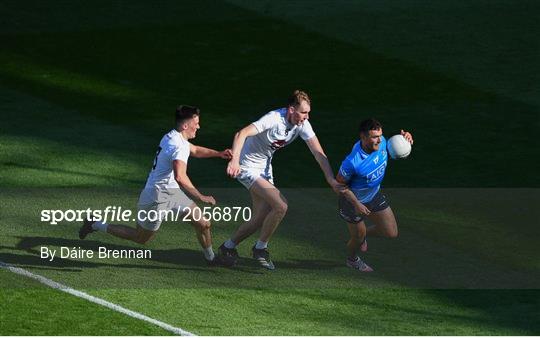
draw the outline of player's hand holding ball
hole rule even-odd
[[[395,135],[390,138],[387,143],[387,147],[389,155],[393,159],[403,159],[407,158],[410,154],[412,150],[413,139],[411,134],[403,130],[402,129],[400,135]]]

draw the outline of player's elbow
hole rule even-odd
[[[178,176],[175,176],[175,179],[177,183],[178,183],[180,187],[182,187],[186,186],[187,181],[185,177],[180,175],[176,175]]]
[[[234,140],[239,140],[243,138],[247,138],[246,133],[244,129],[243,129],[241,130],[240,130],[235,133]]]
[[[248,137],[250,135],[251,131],[251,124],[250,126],[242,128],[241,130],[237,131],[235,135],[235,139],[244,138]]]

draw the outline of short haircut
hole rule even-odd
[[[187,105],[180,105],[176,108],[175,119],[176,124],[177,128],[179,126],[187,120],[200,115],[200,111],[199,108]]]
[[[288,106],[291,106],[296,107],[300,105],[302,101],[305,101],[309,104],[311,104],[310,98],[306,92],[299,90],[295,90],[289,98],[288,101]]]
[[[360,122],[359,129],[360,134],[368,135],[370,130],[377,130],[382,129],[382,124],[377,120],[373,118],[369,118]]]

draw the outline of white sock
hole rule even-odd
[[[237,246],[236,245],[231,239],[228,239],[224,244],[224,246],[228,249],[233,249]]]
[[[104,223],[100,221],[97,221],[92,224],[92,228],[95,230],[103,232],[107,232],[107,230],[108,224]]]
[[[266,249],[268,244],[268,242],[264,242],[259,240],[257,240],[255,247],[257,249]]]
[[[204,248],[203,251],[204,255],[207,260],[212,261],[214,259],[215,255],[213,251],[212,246],[207,247],[209,248]]]

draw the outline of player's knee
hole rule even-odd
[[[398,232],[397,227],[394,227],[387,230],[386,237],[391,238],[397,238],[398,236]]]
[[[288,209],[288,205],[285,203],[279,203],[272,208],[272,212],[273,212],[279,215],[285,215]]]

